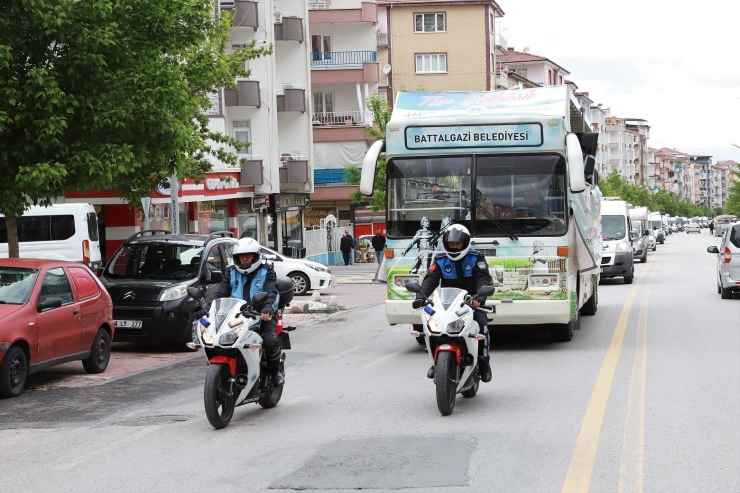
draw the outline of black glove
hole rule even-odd
[[[413,309],[417,309],[421,308],[424,304],[424,299],[420,298],[416,298],[412,303],[412,307]]]
[[[481,296],[474,296],[472,299],[476,301],[482,306],[484,305],[487,299],[487,297]]]
[[[262,311],[261,312],[263,315],[268,314],[271,318],[274,312],[272,308],[270,307],[263,307]]]

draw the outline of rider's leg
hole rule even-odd
[[[279,364],[281,353],[281,347],[276,334],[276,322],[274,318],[270,320],[261,322],[261,328],[263,343],[263,349],[265,353],[268,371],[271,375],[272,381],[275,386],[279,386],[284,384],[284,377],[280,371]]]
[[[489,362],[489,354],[490,336],[487,325],[488,321],[485,311],[480,310],[475,310],[473,315],[475,320],[479,325],[481,329],[481,333],[485,338],[479,342],[478,353],[480,374],[482,382],[490,382],[492,378],[492,374]]]

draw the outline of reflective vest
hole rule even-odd
[[[442,254],[437,257],[436,262],[438,267],[441,271],[442,278],[447,279],[458,279],[458,276],[456,268],[456,262],[451,260],[446,254]],[[475,268],[479,253],[478,250],[470,249],[465,257],[462,259],[463,277],[472,277],[474,268]]]
[[[231,289],[231,297],[243,300],[244,299],[244,287],[248,279],[248,276],[234,268],[231,273],[230,279]],[[264,288],[265,281],[268,268],[263,263],[254,274],[251,281],[249,290],[250,300],[245,301],[251,301],[251,297],[258,293],[265,291]],[[279,297],[278,293],[273,310],[277,307]]]

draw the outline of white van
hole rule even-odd
[[[94,207],[90,204],[76,203],[56,204],[49,207],[41,207],[33,206],[17,219],[20,257],[63,260],[83,262],[94,270],[102,266],[97,217]],[[4,215],[0,215],[0,258],[8,258],[8,238]]]
[[[621,276],[626,284],[632,284],[634,277],[633,248],[632,240],[636,237],[630,235],[632,224],[628,211],[628,204],[618,198],[604,197],[601,203],[601,216],[602,232],[604,240],[601,268],[601,279],[605,278]]]

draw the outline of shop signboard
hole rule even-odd
[[[310,205],[309,194],[275,194],[275,212],[281,212],[292,211],[310,209]]]
[[[202,201],[198,203],[198,212],[201,213],[212,213],[216,212],[216,201]]]
[[[315,207],[305,211],[304,213],[305,227],[321,226],[321,221],[327,218],[327,216],[337,216],[338,212],[337,207]]]
[[[265,195],[266,196],[254,196],[252,199],[252,206],[253,210],[257,210],[262,209],[269,207],[269,196]]]

